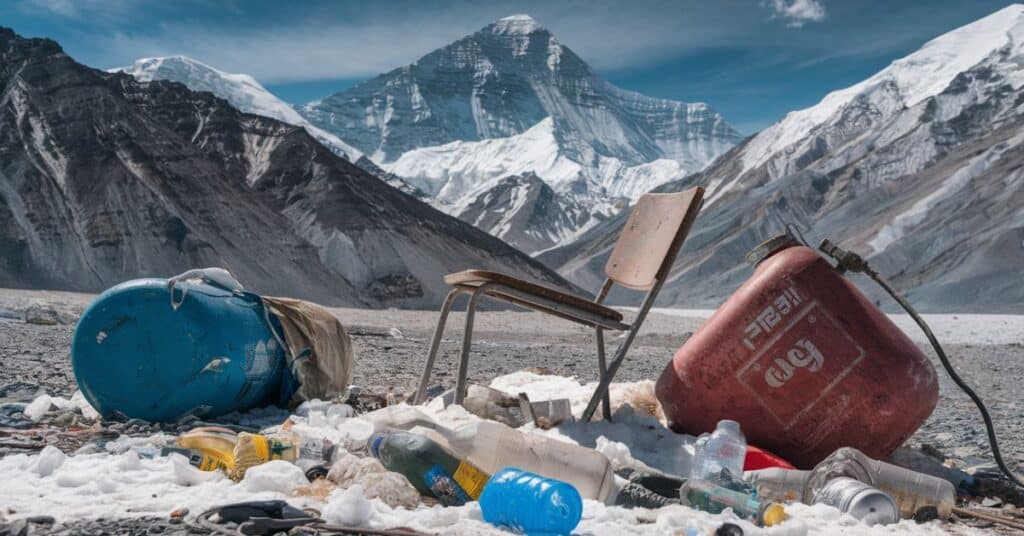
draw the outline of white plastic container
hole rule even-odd
[[[481,421],[465,425],[455,430],[439,427],[435,428],[437,435],[443,436],[448,447],[459,457],[465,459],[485,472],[492,475],[507,467],[513,467],[572,484],[583,498],[605,501],[614,486],[614,473],[609,459],[596,450],[546,437],[539,434],[518,431],[503,424],[491,421]],[[430,435],[430,430],[418,427],[412,432]]]

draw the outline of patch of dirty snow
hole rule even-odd
[[[986,345],[1024,344],[1024,315],[992,314],[923,314],[922,317],[942,344]],[[928,342],[924,334],[908,314],[888,314],[887,316],[910,338],[915,342],[924,343]],[[715,310],[697,309],[654,308],[651,312],[671,316],[707,319]]]
[[[357,483],[333,491],[322,500],[303,492],[306,485],[300,469],[280,460],[250,469],[244,481],[236,483],[219,473],[202,472],[189,465],[183,456],[148,458],[137,454],[172,438],[162,433],[149,438],[122,438],[107,444],[104,453],[67,455],[50,446],[37,455],[18,454],[0,458],[0,472],[6,484],[0,487],[0,507],[14,518],[44,514],[56,516],[61,521],[80,519],[164,516],[176,508],[189,508],[192,517],[216,505],[253,500],[286,499],[295,506],[318,508],[329,522],[379,529],[403,526],[430,533],[461,534],[508,534],[484,522],[477,501],[461,507],[421,506],[411,509],[390,506]],[[895,526],[870,528],[828,506],[787,505],[791,520],[765,530],[738,519],[731,512],[715,515],[676,505],[655,510],[621,508],[586,499],[582,520],[575,533],[599,536],[710,533],[726,521],[738,524],[747,534],[802,535],[814,533],[875,534],[943,534],[942,524],[935,522],[919,525],[907,520]],[[657,411],[651,411],[652,382],[613,384],[611,392],[616,422],[566,423],[550,430],[536,431],[558,439],[597,448],[617,466],[643,464],[676,473],[685,472],[693,437],[675,434],[663,426]],[[363,448],[374,423],[323,403],[310,403],[302,409],[306,416],[292,415],[292,432],[336,440],[351,451]],[[492,386],[513,393],[526,392],[532,400],[568,397],[578,417],[595,386],[566,377],[519,372],[494,379]],[[433,404],[417,408],[426,416],[449,428],[478,419],[457,405],[446,408]],[[268,421],[273,411],[262,411],[253,416],[239,416],[240,421]]]

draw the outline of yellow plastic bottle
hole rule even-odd
[[[178,447],[201,452],[216,462],[216,464],[203,464],[199,469],[210,470],[223,469],[230,472],[234,467],[234,452],[238,434],[231,430],[219,427],[199,427],[177,436],[176,443]]]

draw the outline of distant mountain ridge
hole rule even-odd
[[[295,111],[293,107],[271,93],[252,77],[245,74],[227,73],[193,58],[177,56],[143,58],[136,60],[132,66],[110,69],[109,72],[124,72],[141,81],[166,80],[182,83],[194,91],[207,91],[227,101],[240,111],[264,116],[302,127],[327,148],[336,154],[355,164],[371,174],[379,177],[392,186],[415,195],[420,193],[398,177],[382,170],[362,153],[336,136],[313,125]]]
[[[578,56],[528,15],[518,15],[500,19],[475,33],[423,56],[419,60],[297,109],[308,121],[368,154],[382,169],[400,176],[432,198],[439,209],[454,214],[488,187],[495,186],[505,177],[533,174],[572,203],[614,205],[619,197],[635,199],[640,193],[698,170],[742,139],[709,105],[652,98],[617,88],[602,79]],[[580,228],[568,233],[552,229],[549,236],[568,236],[586,229]]]
[[[919,308],[932,311],[1024,313],[1024,287],[1019,282],[1024,269],[1024,78],[1024,6],[1014,5],[938,37],[859,84],[829,94],[817,105],[793,113],[732,149],[703,171],[658,188],[669,192],[701,184],[708,189],[707,201],[660,301],[661,306],[717,307],[750,273],[742,254],[789,222],[802,226],[813,245],[823,237],[870,256],[870,262],[904,291]],[[626,214],[620,214],[587,232],[575,243],[543,253],[540,258],[583,287],[594,288],[611,247],[609,236],[622,226]],[[869,282],[861,288],[889,303]],[[634,298],[620,293],[611,299],[623,303]]]
[[[5,97],[0,107],[0,286],[98,291],[130,278],[149,276],[166,277],[195,267],[223,266],[253,291],[312,299],[330,305],[435,307],[448,291],[441,278],[447,273],[472,267],[508,270],[548,284],[568,286],[562,278],[508,245],[393,188],[340,157],[312,137],[306,128],[240,111],[212,94],[167,81],[144,82],[128,75],[95,70],[76,63],[52,40],[23,38],[0,27],[0,83]]]

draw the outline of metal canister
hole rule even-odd
[[[732,419],[740,424],[748,443],[771,451],[801,469],[810,469],[840,447],[855,447],[874,459],[885,459],[925,422],[938,401],[938,378],[930,360],[867,296],[815,251],[787,236],[765,243],[751,260],[757,265],[752,276],[682,346],[656,382],[656,395],[673,430],[694,435],[712,431],[720,419]]]
[[[883,525],[899,522],[899,512],[894,500],[885,492],[852,478],[844,477],[838,477],[830,481],[815,494],[813,502],[830,505],[848,514],[870,526],[878,524]]]

